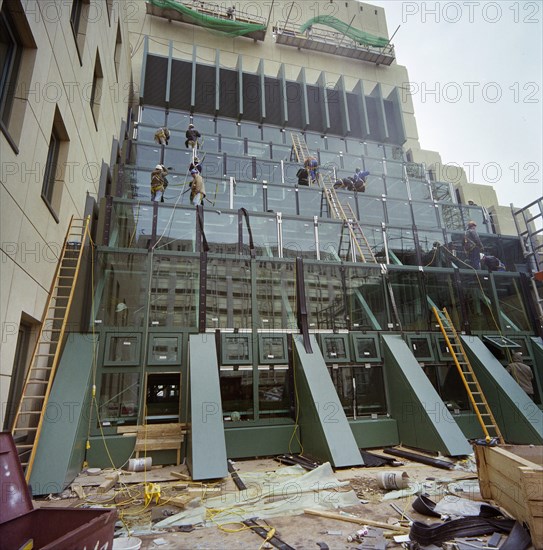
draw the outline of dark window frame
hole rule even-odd
[[[51,133],[47,156],[41,193],[41,196],[58,223],[58,216],[53,207],[53,199],[55,187],[55,183],[58,166],[59,153],[60,153],[61,140],[54,126]]]

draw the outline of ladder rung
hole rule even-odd
[[[31,445],[16,445],[16,448],[19,449],[32,449],[34,445],[30,444]]]
[[[28,427],[18,428],[16,427],[11,430],[13,431],[37,431],[38,428],[36,427]]]
[[[27,383],[28,384],[49,384],[49,381],[47,380],[43,380],[36,379],[32,380],[28,380]]]
[[[55,353],[51,353],[53,354],[35,354],[34,357],[51,357],[55,356]],[[42,342],[45,344],[50,344],[50,342]]]
[[[42,411],[40,410],[38,411],[21,411],[18,413],[19,415],[28,414],[42,414]]]
[[[45,395],[34,395],[28,396],[30,395],[25,395],[21,398],[24,399],[41,399],[45,398]]]

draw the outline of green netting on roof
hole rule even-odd
[[[352,39],[353,40],[361,44],[382,48],[388,45],[389,41],[385,38],[378,37],[354,28],[346,23],[332,16],[323,15],[315,17],[309,20],[300,27],[300,32],[303,32],[314,24],[321,24],[331,27]]]
[[[241,22],[236,20],[224,19],[203,14],[196,11],[173,0],[147,0],[151,5],[165,9],[172,9],[177,11],[182,15],[185,22],[194,24],[231,36],[241,36],[253,32],[266,30],[266,25]]]

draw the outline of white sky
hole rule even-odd
[[[543,156],[542,71],[543,1],[455,1],[431,2],[368,0],[372,4],[384,7],[390,35],[401,25],[393,40],[398,63],[406,66],[412,86],[415,113],[421,147],[439,152],[444,163],[455,163],[464,167],[470,182],[493,185],[501,205],[522,207],[543,196],[542,172]]]

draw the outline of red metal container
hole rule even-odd
[[[0,437],[0,550],[17,550],[23,548],[59,550],[105,550],[112,547],[114,528],[117,517],[117,510],[58,508],[47,508],[33,509],[31,495],[25,480],[12,437],[9,432],[1,432]]]

